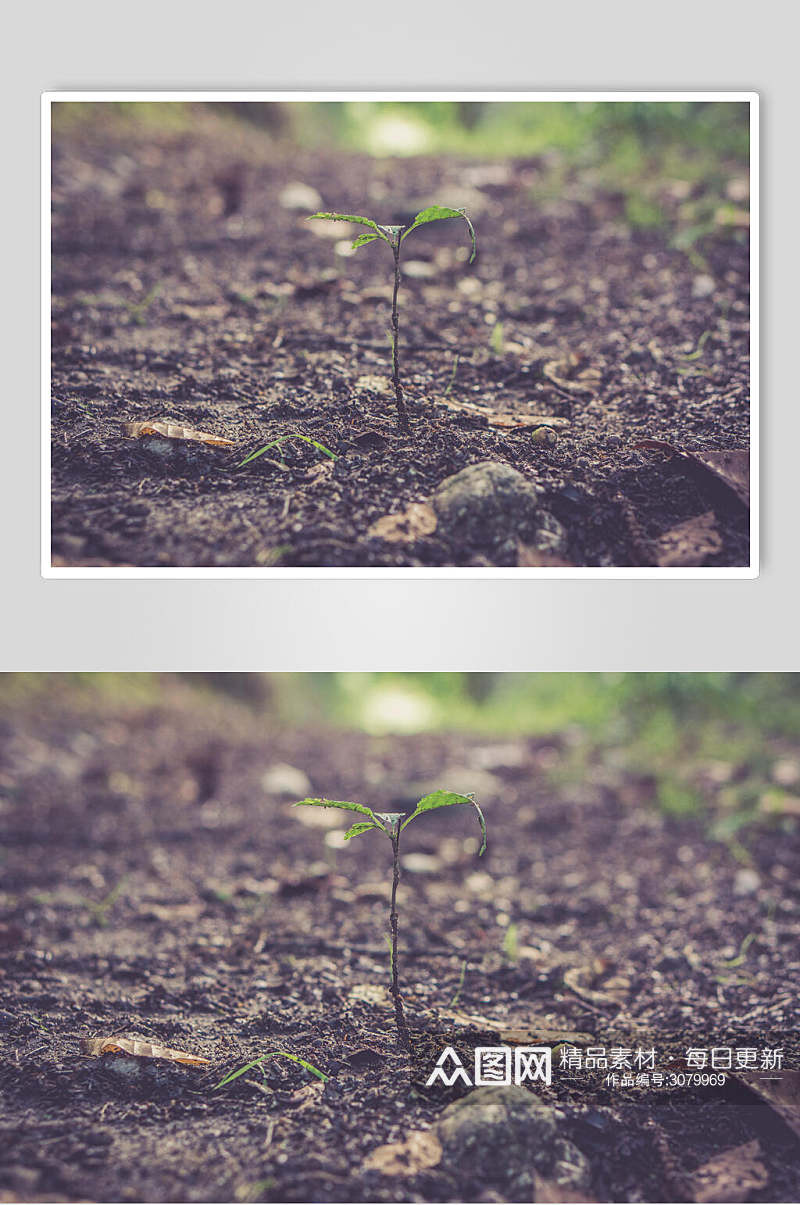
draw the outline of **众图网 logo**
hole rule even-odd
[[[426,1083],[426,1087],[431,1087],[439,1079],[445,1087],[452,1087],[457,1081],[468,1087],[493,1085],[504,1086],[537,1081],[549,1086],[552,1078],[551,1051],[549,1047],[516,1047],[504,1046],[475,1048],[473,1079],[469,1074],[460,1057],[452,1047],[448,1046],[443,1051]]]

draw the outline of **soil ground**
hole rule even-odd
[[[389,844],[373,833],[344,846],[339,813],[292,809],[286,765],[307,775],[314,793],[390,806],[424,783],[475,790],[486,812],[490,845],[479,862],[474,817],[461,808],[423,818],[408,828],[400,894],[401,974],[416,1050],[429,1050],[457,1031],[459,1041],[492,1045],[509,1025],[559,1041],[577,1033],[655,1046],[665,1064],[691,1045],[784,1047],[787,1067],[798,1063],[797,844],[766,820],[747,829],[747,846],[759,888],[742,890],[741,863],[695,819],[666,818],[652,803],[653,783],[600,756],[583,786],[558,786],[557,772],[577,740],[574,730],[535,740],[436,735],[391,740],[344,732],[280,730],[234,702],[199,709],[165,690],[163,706],[62,705],[56,685],[50,697],[2,712],[4,869],[0,911],[0,1084],[0,1200],[503,1201],[500,1187],[470,1176],[469,1157],[398,1177],[364,1166],[374,1148],[435,1124],[444,1106],[410,1083],[395,1043],[384,940],[389,890]],[[595,1200],[690,1201],[692,1172],[719,1152],[756,1140],[768,1180],[745,1199],[786,1202],[800,1198],[800,1137],[733,1080],[724,1087],[607,1088],[600,1077],[555,1075],[551,1087],[530,1089],[561,1109],[561,1125],[589,1159]],[[209,1067],[148,1066],[81,1056],[82,1039],[117,1034],[164,1044],[212,1060]],[[274,1050],[304,1058],[330,1077],[324,1085],[294,1062],[279,1058],[214,1092],[225,1073]],[[453,1008],[486,1022],[452,1021]]]
[[[247,127],[200,121],[193,132],[119,130],[99,121],[56,133],[53,151],[52,406],[52,556],[56,566],[515,566],[520,555],[515,535],[472,546],[439,530],[402,544],[369,533],[374,521],[426,499],[450,475],[476,461],[495,460],[513,466],[539,489],[542,505],[567,528],[562,559],[577,566],[656,566],[664,533],[712,510],[719,537],[686,563],[739,567],[749,563],[747,511],[662,453],[633,446],[650,437],[695,450],[746,449],[749,445],[749,254],[746,228],[724,225],[683,251],[672,244],[673,227],[637,228],[626,219],[624,195],[600,187],[595,173],[555,169],[547,158],[494,162],[449,158],[376,159],[348,153],[290,150]],[[347,257],[347,231],[303,220],[316,200],[288,209],[284,188],[298,182],[315,191],[325,207],[401,222],[430,202],[466,206],[478,229],[479,260],[469,268],[463,223],[439,222],[411,236],[401,297],[401,366],[413,419],[411,437],[397,435],[390,380],[391,253],[375,243]],[[502,413],[568,419],[553,445],[535,441],[530,430],[488,427],[486,417],[447,409],[445,401],[476,403]],[[123,423],[162,420],[233,440],[232,449],[124,438]],[[291,438],[246,467],[237,467],[245,455],[283,436],[315,439],[339,457],[334,461],[304,441]],[[667,179],[662,202],[668,215],[701,186]],[[731,167],[731,188],[747,189]]]

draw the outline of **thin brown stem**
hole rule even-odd
[[[400,282],[400,243],[398,235],[397,243],[391,243],[394,257],[394,284],[392,304],[393,383],[395,392],[399,430],[407,434],[410,430],[409,420],[399,373],[399,326],[397,301]]]
[[[394,1004],[399,1044],[408,1049],[411,1044],[399,987],[398,958],[398,918],[396,906],[397,889],[400,877],[399,848],[399,821],[397,821],[395,831],[391,834],[393,854],[393,879],[391,899],[390,924],[391,933],[392,993]]]

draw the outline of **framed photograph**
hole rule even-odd
[[[741,92],[473,93],[53,93],[43,95],[42,241],[43,575],[50,577],[755,577],[758,571],[758,96]]]

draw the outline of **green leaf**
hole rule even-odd
[[[381,237],[380,235],[376,234],[365,233],[358,236],[351,245],[354,250]]]
[[[354,811],[369,817],[371,822],[377,827],[380,827],[371,809],[363,805],[348,801],[334,801],[323,798],[309,798],[295,803],[292,806],[316,806]]]
[[[307,220],[320,219],[327,220],[340,221],[365,225],[371,228],[375,231],[374,237],[389,241],[376,222],[363,216],[330,212],[319,212],[308,216]]]
[[[237,1079],[242,1075],[256,1067],[260,1067],[265,1061],[273,1057],[283,1057],[289,1059],[302,1066],[321,1081],[326,1082],[330,1078],[304,1059],[286,1052],[276,1051],[267,1054],[256,1059],[224,1077],[213,1089],[215,1091]]]
[[[469,263],[473,262],[476,256],[477,244],[475,230],[464,208],[455,209],[450,207],[434,205],[428,207],[417,214],[413,222],[401,237],[401,242],[415,229],[423,224],[442,219],[460,217],[464,219],[467,225],[471,239],[472,247]]]
[[[344,840],[348,840],[354,837],[362,834],[373,829],[380,829],[381,826],[370,821],[365,822],[358,822],[351,827],[344,835]]]
[[[482,834],[482,842],[479,852],[479,857],[485,852],[487,841],[486,826],[482,811],[472,795],[439,790],[422,798],[417,804],[415,810],[405,821],[401,826],[401,831],[414,819],[425,812],[448,806],[459,804],[465,804],[470,805],[476,810]]]

